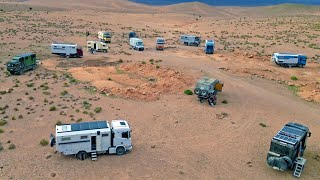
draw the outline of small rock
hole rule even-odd
[[[179,171],[179,175],[180,173],[181,175],[185,173],[183,171]]]
[[[56,175],[56,173],[51,173],[50,175],[51,177],[55,177]]]
[[[156,146],[157,145],[152,145],[151,148],[155,148]]]
[[[48,154],[44,157],[46,157],[46,159],[48,159],[53,155],[50,154]]]

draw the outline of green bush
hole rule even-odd
[[[258,124],[262,127],[267,127],[267,125],[263,123]]]
[[[16,148],[15,144],[10,144],[8,149],[11,150],[15,149]]]
[[[69,92],[65,90],[60,93],[63,97],[64,96],[68,94],[68,93]]]
[[[45,146],[46,146],[50,143],[45,139],[43,139],[40,141],[40,145]]]
[[[226,100],[224,100],[220,103],[227,104],[228,104],[228,101]]]
[[[44,91],[43,94],[46,95],[50,95],[51,93],[47,91]]]
[[[0,151],[2,151],[4,149],[1,143],[0,144]]]
[[[80,118],[79,119],[78,118],[76,122],[80,122],[84,119]]]
[[[4,130],[0,128],[0,134],[5,132],[4,131]]]
[[[101,107],[97,107],[93,110],[97,113],[99,113],[103,110],[102,109]]]
[[[58,109],[54,106],[50,107],[49,111],[56,111]]]
[[[0,121],[0,126],[3,126],[7,124],[7,121],[2,119]]]
[[[193,92],[190,90],[186,90],[185,89],[184,94],[189,95],[193,95]]]
[[[295,76],[291,76],[291,80],[294,80],[295,81],[299,79]]]

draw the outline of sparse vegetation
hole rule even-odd
[[[56,125],[62,125],[63,124],[62,121],[58,120],[55,124]]]
[[[103,110],[102,109],[101,107],[97,107],[94,109],[95,113],[99,113]]]
[[[299,87],[292,85],[293,86],[288,86],[288,89],[295,94],[298,92],[299,92]]]
[[[267,125],[263,123],[259,123],[260,126],[263,127],[267,127]]]
[[[84,119],[80,118],[79,119],[78,118],[76,122],[80,122]]]
[[[220,103],[227,104],[228,104],[228,101],[226,100],[224,100]]]
[[[291,76],[291,80],[294,80],[295,81],[299,79],[295,76]]]
[[[3,126],[7,124],[7,121],[3,119],[1,119],[0,122],[0,126]]]
[[[193,92],[192,91],[187,89],[187,90],[184,91],[184,94],[189,95],[193,95]]]
[[[43,94],[46,95],[51,95],[51,93],[47,91],[44,91]]]
[[[0,134],[3,133],[4,133],[4,131],[1,127],[0,129]]]
[[[50,107],[49,111],[56,111],[58,109],[54,106]]]
[[[46,146],[50,143],[45,139],[43,139],[40,141],[40,145],[45,146]]]
[[[12,150],[16,148],[16,145],[14,144],[10,144],[8,148],[10,150]]]
[[[65,90],[60,93],[62,97],[63,96],[64,96],[68,94],[68,91]]]

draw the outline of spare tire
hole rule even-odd
[[[194,93],[198,95],[200,94],[200,89],[199,88],[195,88]]]
[[[279,158],[277,161],[277,165],[281,171],[284,171],[288,169],[288,165],[284,159],[283,158]]]
[[[287,166],[287,168],[290,168],[293,164],[292,160],[290,160],[292,159],[287,156],[285,156],[281,158],[286,162]]]
[[[267,159],[267,164],[272,167],[276,165],[275,162],[276,162],[275,159],[277,158],[272,156]]]

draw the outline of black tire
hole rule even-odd
[[[292,160],[287,156],[283,156],[285,157],[282,157],[285,162],[286,162],[287,166],[287,168],[291,168],[293,164]]]
[[[199,101],[201,103],[205,102],[204,101],[204,99],[200,98]]]
[[[88,156],[86,152],[85,151],[82,151],[78,152],[76,156],[77,156],[77,158],[81,160],[85,160]]]
[[[200,89],[199,88],[195,88],[194,91],[195,94],[198,95],[200,94]]]
[[[125,151],[124,147],[118,147],[116,150],[116,154],[118,155],[122,155],[126,152]]]

